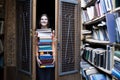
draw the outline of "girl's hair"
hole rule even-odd
[[[42,14],[39,20],[39,25],[41,29],[41,25],[40,21],[42,16],[46,16],[48,18],[48,22],[47,26],[49,29],[49,19],[47,14]]]

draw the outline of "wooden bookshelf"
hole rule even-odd
[[[111,71],[105,69],[97,66],[92,63],[91,62],[86,60],[87,62],[93,66],[101,71],[102,71],[107,74],[110,75],[111,75]]]
[[[110,12],[113,13],[111,12],[116,12],[120,11],[120,7],[116,8],[115,9]]]
[[[102,5],[103,5],[104,2],[104,6],[107,7],[106,10],[106,11],[99,15],[97,13],[97,16],[92,14],[91,15],[93,16],[91,17],[89,13],[89,9],[87,12],[87,9],[91,7],[94,8],[92,7],[96,8],[96,4],[98,4],[101,2],[95,2],[98,0],[93,0],[89,1],[86,5],[87,6],[80,8],[84,11],[83,12],[81,16],[84,18],[81,18],[85,20],[82,20],[82,28],[80,29],[84,29],[80,31],[83,32],[80,34],[84,37],[81,40],[82,45],[80,45],[84,47],[84,49],[87,48],[92,45],[93,46],[89,48],[93,48],[95,49],[99,48],[102,48],[106,50],[107,52],[107,46],[111,46],[112,44],[113,50],[111,53],[113,53],[112,57],[110,58],[112,58],[109,63],[112,62],[112,64],[110,65],[105,64],[105,65],[110,66],[110,71],[101,67],[96,66],[96,65],[91,62],[87,60],[86,61],[93,66],[99,70],[111,76],[112,77],[113,77],[112,72],[113,67],[114,69],[114,63],[113,65],[114,61],[113,57],[114,55],[114,50],[116,47],[120,47],[120,42],[115,41],[118,40],[118,36],[117,38],[111,34],[106,32],[108,39],[101,38],[100,35],[102,34],[98,35],[97,36],[102,39],[95,38],[97,37],[92,35],[94,35],[93,33],[94,31],[92,30],[97,30],[96,31],[101,28],[106,29],[107,32],[110,32],[107,30],[110,30],[111,26],[110,27],[109,23],[115,24],[116,27],[118,25],[116,25],[117,23],[115,19],[118,17],[120,17],[120,7],[115,8],[115,1],[113,0],[111,0],[111,3],[110,0],[109,0],[109,4],[111,4],[111,8],[109,7],[108,9],[108,6],[107,1],[103,0],[100,0],[102,3],[98,6],[104,9]],[[112,33],[115,34],[116,34],[117,31],[120,35],[119,29],[118,32],[114,26],[111,30],[112,31],[114,27],[115,32]],[[97,25],[102,23],[102,22],[102,21],[106,23],[102,26],[99,26]],[[112,41],[111,35],[112,35],[113,38],[116,38],[117,39]],[[89,46],[85,46],[85,44],[89,44]],[[87,17],[85,19],[85,17],[87,13]],[[90,9],[92,10],[90,11],[94,10],[96,9]],[[98,28],[95,29],[94,26]],[[112,17],[112,18],[109,17],[113,16]],[[112,19],[113,23],[111,21]],[[88,54],[88,52],[85,53]],[[91,13],[93,12],[90,12],[90,14]],[[88,29],[88,33],[87,31]],[[90,39],[89,37],[90,35]],[[97,54],[99,54],[98,52]],[[119,14],[116,14],[117,13]],[[103,40],[105,41],[102,41]]]
[[[93,43],[101,44],[105,44],[106,45],[110,43],[109,41],[103,41],[92,39],[86,39],[86,42]]]
[[[105,19],[105,15],[102,15],[102,16],[95,18],[94,19],[83,23],[84,27],[85,26],[89,25],[94,24],[101,21]]]
[[[96,0],[89,0],[89,1],[85,7],[82,9],[85,9],[90,6],[93,5],[94,5],[94,4]]]

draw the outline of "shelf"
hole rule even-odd
[[[115,6],[115,1],[112,1],[112,3],[108,5],[108,4],[106,1],[104,5],[103,3],[103,2],[96,4],[96,1],[98,0],[89,0],[86,5],[82,5],[84,6],[81,8],[83,10],[83,14],[80,14],[83,16],[83,20],[81,24],[82,26],[81,34],[82,38],[81,37],[81,42],[83,46],[87,51],[90,51],[90,52],[91,53],[86,52],[85,55],[86,53],[85,58],[83,54],[80,56],[86,61],[94,67],[105,74],[109,75],[112,79],[114,76],[112,73],[112,68],[114,68],[114,55],[108,54],[102,54],[102,55],[98,53],[95,53],[100,55],[92,55],[91,51],[92,51],[91,47],[92,48],[96,48],[94,49],[101,47],[99,48],[103,48],[106,51],[111,51],[110,53],[114,53],[115,50],[120,50],[120,43],[117,43],[117,40],[116,42],[112,42],[112,39],[110,39],[115,37],[114,33],[109,33],[107,31],[109,30],[109,32],[115,31],[114,30],[115,28],[111,26],[115,26],[111,24],[115,24],[116,26],[115,19],[118,17],[120,17],[120,7],[115,8],[115,7],[112,8],[112,6]],[[105,6],[107,6],[107,11],[103,11],[105,12],[101,14],[100,13],[96,15],[90,14],[88,13],[91,13],[93,9],[91,7],[91,11],[89,11],[89,7],[87,12],[87,7],[88,7],[92,6],[97,7],[96,9],[98,10],[98,4],[101,9]],[[111,60],[104,63],[105,68],[103,67],[97,66],[102,64],[99,64],[105,60],[101,60],[103,59],[104,56],[104,59]],[[96,59],[96,62],[98,65],[95,65],[94,61],[93,63],[91,62],[93,61],[95,56],[100,58],[100,60]],[[101,41],[104,40],[104,37],[105,39],[107,34],[107,38],[111,40],[107,41]],[[89,44],[90,46],[90,50],[89,49],[89,47],[84,44]],[[110,50],[109,49],[109,47],[106,46],[108,45],[113,47],[110,47]],[[101,39],[99,40],[95,40],[95,39],[99,39],[99,36]],[[104,25],[102,22],[102,21],[106,23]],[[94,26],[97,27],[98,25],[98,28],[94,28]],[[105,27],[101,27],[101,23],[103,26]],[[110,26],[112,28],[109,28],[109,24]],[[91,31],[92,32],[93,30],[93,33],[90,33],[90,32]],[[100,35],[98,33],[98,31],[100,32]],[[98,15],[102,15],[103,16],[98,16]],[[99,4],[103,4],[103,5],[99,5]],[[94,30],[92,29],[93,27],[94,29]],[[86,30],[91,30],[89,31],[88,31]],[[104,30],[104,32],[103,32],[102,30]],[[92,61],[89,60],[91,60],[91,59],[92,58]],[[108,65],[109,63],[110,65],[110,66]],[[109,66],[110,70],[108,68]],[[100,29],[101,29],[101,30],[97,30]],[[102,33],[102,38],[101,36]],[[93,38],[94,38],[94,39],[90,39]],[[103,1],[105,0],[101,0]],[[108,1],[110,0],[106,0]],[[89,19],[90,17],[90,21]],[[105,32],[106,32],[107,32],[106,34]],[[94,37],[95,34],[95,38]],[[88,48],[86,48],[87,46]],[[97,62],[99,62],[98,64]],[[106,67],[107,65],[107,69]],[[108,56],[105,56],[106,55]]]
[[[82,30],[81,33],[83,35],[87,35],[93,33],[91,31],[87,30]]]
[[[111,73],[111,71],[109,71],[101,67],[99,67],[93,64],[89,61],[86,60],[86,61],[99,70],[104,72],[112,76]]]
[[[86,39],[85,41],[90,43],[94,43],[103,44],[109,44],[111,42],[107,41],[103,41],[91,39]]]
[[[83,25],[89,25],[94,24],[101,21],[105,19],[105,15],[98,17],[94,19],[83,23]]]
[[[120,46],[120,43],[115,43],[112,45],[116,46]]]
[[[93,5],[95,5],[93,4],[97,1],[95,0],[90,0],[85,7],[82,8],[85,9],[90,6]]]
[[[120,11],[120,7],[117,8],[111,11],[111,13],[114,12]]]

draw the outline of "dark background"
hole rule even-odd
[[[37,28],[36,26],[37,30],[39,27],[39,21],[42,14],[47,14],[49,19],[49,28],[55,29],[55,0],[37,0],[36,14],[36,24]]]

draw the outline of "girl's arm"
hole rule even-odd
[[[35,50],[36,48],[35,53],[36,51],[35,55],[36,53],[36,59],[39,67],[41,63],[42,65],[42,63],[39,58],[38,47],[38,40],[39,40],[37,36],[37,32],[36,34],[36,38],[35,36],[36,40],[36,43]]]
[[[54,29],[52,33],[52,38],[53,42],[52,43],[53,55],[53,65],[54,63],[56,58],[54,57],[56,56],[55,51],[55,34]]]

